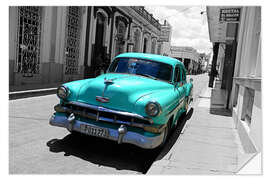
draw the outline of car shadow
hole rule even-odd
[[[74,156],[82,159],[91,163],[96,164],[99,166],[105,166],[114,168],[118,170],[128,170],[135,171],[141,173],[146,173],[148,169],[159,153],[157,149],[150,150],[146,150],[135,146],[130,144],[117,144],[117,142],[95,137],[93,137],[81,134],[70,134],[61,139],[52,139],[46,143],[50,152],[57,153],[64,152],[64,156]]]
[[[192,108],[185,117],[181,117],[181,122],[177,126],[170,136],[167,142],[163,148],[147,149],[143,149],[131,144],[117,144],[117,142],[112,141],[105,139],[89,136],[81,134],[69,134],[61,139],[52,139],[47,142],[48,147],[50,152],[57,153],[64,152],[64,156],[74,156],[97,165],[102,166],[112,167],[118,170],[128,170],[135,171],[139,173],[145,174],[151,166],[154,161],[163,157],[167,154],[174,144],[178,138],[186,122],[191,116],[193,112]]]
[[[185,127],[186,122],[192,117],[194,109],[192,107],[187,114],[179,117],[177,126],[173,130],[170,135],[168,140],[165,145],[162,149],[159,154],[156,158],[156,160],[161,160],[171,149],[178,139],[182,132],[184,127]]]

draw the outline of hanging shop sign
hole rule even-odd
[[[165,26],[167,27],[163,26],[165,27],[161,27],[161,33],[159,41],[166,42],[170,42],[170,39],[171,27]]]
[[[220,10],[220,14],[219,21],[222,22],[239,22],[240,18],[240,16],[241,8],[223,8],[221,9]]]

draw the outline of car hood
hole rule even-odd
[[[109,74],[104,74],[90,81],[86,81],[85,83],[81,85],[80,89],[77,95],[77,101],[89,104],[97,105],[109,108],[123,111],[134,112],[134,108],[136,101],[145,96],[153,93],[158,90],[159,91],[165,89],[171,88],[173,86],[166,82],[160,81],[137,75],[126,74],[108,73]],[[103,103],[96,100],[97,95],[98,96],[109,98],[109,102]],[[108,80],[112,82],[106,83],[105,81]]]

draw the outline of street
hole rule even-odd
[[[163,149],[145,150],[129,144],[121,144],[119,145],[115,142],[99,138],[86,136],[82,135],[78,136],[71,135],[66,129],[54,127],[49,125],[49,119],[54,111],[53,106],[58,103],[58,99],[55,94],[50,95],[13,100],[9,100],[9,173],[12,174],[145,174],[157,157],[165,156],[175,143],[181,132],[187,119],[182,117],[182,123],[179,123],[176,131],[174,131],[166,145]],[[206,74],[188,76],[188,79],[193,77],[194,90],[193,92],[195,108],[200,94],[202,94],[208,85],[208,75]],[[188,118],[192,119],[192,112]]]
[[[261,5],[251,6],[237,5],[209,6],[204,4],[184,6],[176,4],[172,6],[159,5],[121,6],[114,5],[102,6],[38,6],[8,6],[9,48],[8,52],[9,140],[9,174],[15,174],[182,174],[262,174],[263,125],[262,74],[261,54],[262,40],[262,22]],[[131,78],[126,73],[139,75]]]

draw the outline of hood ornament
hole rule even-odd
[[[108,97],[104,97],[104,93],[107,88],[107,86],[113,84],[114,83],[112,79],[106,79],[106,78],[105,76],[104,81],[105,84],[104,89],[102,95],[103,96],[96,96],[96,101],[103,103],[108,103],[110,99]]]
[[[114,83],[113,79],[106,79],[106,77],[104,78],[104,82],[107,86],[108,83],[108,85]]]

